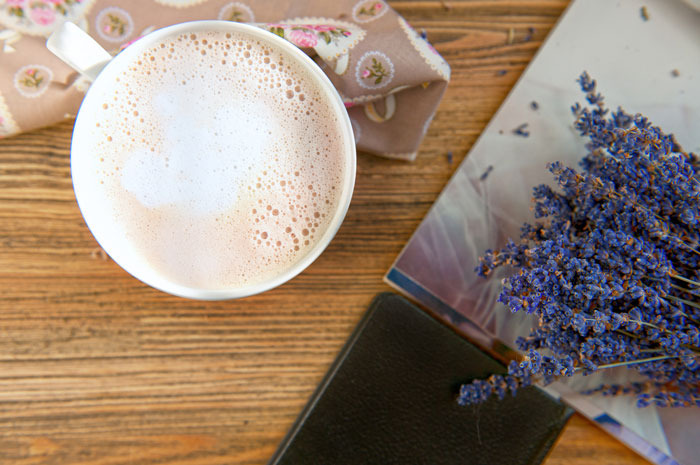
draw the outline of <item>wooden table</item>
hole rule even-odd
[[[275,290],[245,300],[207,303],[171,297],[141,284],[103,256],[81,217],[72,190],[69,169],[70,122],[0,141],[0,464],[264,464],[287,431],[374,295],[388,289],[381,279],[456,168],[518,78],[567,4],[565,0],[401,1],[389,2],[419,30],[423,28],[452,67],[452,83],[415,163],[396,162],[360,154],[354,198],[344,224],[326,252],[304,274]],[[573,416],[547,460],[547,465],[641,464],[646,462],[581,416]],[[446,152],[453,151],[455,160],[449,164]],[[527,41],[530,26],[535,34]]]

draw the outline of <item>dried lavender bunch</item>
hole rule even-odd
[[[645,382],[600,387],[591,391],[610,395],[635,394],[638,406],[700,406],[700,186],[698,157],[684,151],[673,139],[640,115],[632,116],[621,109],[609,113],[589,74],[583,72],[578,81],[588,100],[588,106],[574,105],[575,127],[588,141],[580,172],[555,162],[548,166],[559,187],[557,191],[543,184],[534,189],[535,224],[524,224],[520,242],[509,241],[500,251],[486,251],[476,271],[485,278],[498,266],[510,265],[518,271],[504,281],[499,299],[514,312],[522,311],[539,316],[539,323],[526,338],[519,338],[516,344],[526,354],[520,362],[511,362],[506,376],[496,375],[461,386],[459,404],[479,403],[496,393],[500,398],[540,379],[546,384],[556,379],[624,365],[647,377]]]

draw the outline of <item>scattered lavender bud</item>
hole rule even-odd
[[[448,151],[446,155],[447,157],[448,164],[450,164],[450,166],[453,162],[453,153],[452,151]]]
[[[539,105],[536,101],[532,101],[530,104],[531,109],[536,110],[538,110],[539,109]]]
[[[493,169],[493,165],[489,165],[480,177],[481,182],[486,180]]]
[[[527,129],[528,127],[528,123],[523,123],[513,130],[513,134],[523,137],[529,137],[530,133]]]
[[[526,36],[523,38],[523,42],[529,42],[533,37],[535,32],[535,28],[531,27],[528,27],[528,31]]]
[[[427,33],[425,29],[421,29],[420,36],[422,39],[427,40]]]
[[[507,72],[508,71],[504,69],[500,69],[502,70],[497,71],[496,75],[499,76],[504,76]]]

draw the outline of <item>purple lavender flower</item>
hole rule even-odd
[[[498,299],[513,312],[524,311],[538,316],[539,323],[526,338],[518,338],[517,347],[526,354],[520,362],[510,363],[507,376],[496,375],[464,385],[457,400],[461,405],[480,402],[495,394],[502,398],[506,391],[513,392],[538,380],[548,383],[560,377],[591,373],[599,369],[626,366],[645,376],[648,381],[627,386],[604,386],[592,391],[610,395],[636,395],[638,405],[681,406],[700,405],[700,201],[699,163],[696,155],[683,151],[673,136],[665,134],[642,115],[630,115],[621,109],[609,113],[595,82],[586,72],[578,80],[589,106],[572,105],[577,131],[589,141],[578,171],[556,162],[548,165],[558,188],[542,185],[533,189],[535,223],[523,225],[520,242],[510,241],[501,250],[485,252],[476,271],[485,278],[498,266],[511,265],[517,272],[505,281]]]

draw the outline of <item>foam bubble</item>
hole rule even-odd
[[[322,236],[336,208],[344,171],[342,131],[331,107],[324,103],[322,92],[294,60],[263,42],[252,42],[244,34],[210,32],[168,37],[134,60],[140,65],[127,68],[119,77],[119,87],[111,94],[101,96],[99,119],[95,127],[103,143],[93,148],[104,165],[113,167],[97,178],[131,247],[164,277],[181,285],[216,289],[255,284],[283,272],[303,257],[314,246],[314,239]],[[312,115],[307,109],[314,103]]]

